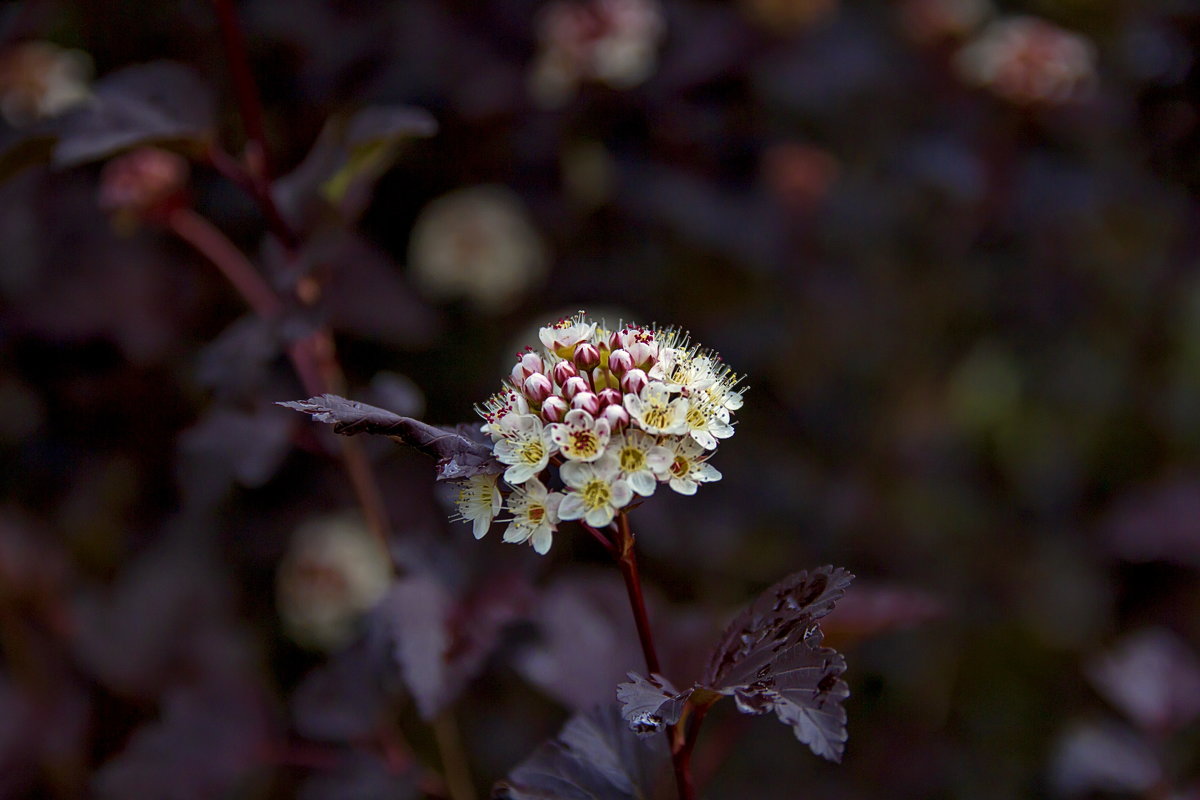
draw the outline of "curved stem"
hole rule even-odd
[[[624,580],[648,671],[654,673],[661,674],[661,667],[654,642],[638,571],[634,545],[634,536],[626,513],[622,512],[617,517],[618,538],[614,553]],[[667,729],[676,784],[680,800],[695,800],[695,789],[691,774],[690,761],[694,735],[689,743],[684,734],[683,720]]]

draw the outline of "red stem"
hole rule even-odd
[[[231,78],[245,132],[248,140],[247,149],[252,165],[259,168],[252,171],[268,181],[271,175],[265,129],[263,109],[249,62],[245,41],[232,0],[213,0]]]
[[[614,553],[624,580],[648,671],[652,673],[662,674],[641,586],[634,548],[634,535],[630,527],[627,514],[622,513],[616,518],[619,536]],[[691,773],[690,761],[695,736],[685,739],[682,720],[668,729],[674,774],[680,800],[695,800],[695,788]]]

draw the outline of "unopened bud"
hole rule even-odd
[[[533,373],[526,378],[524,382],[524,393],[529,400],[536,403],[540,403],[544,401],[553,394],[553,384],[547,376],[541,373]]]
[[[583,342],[577,345],[573,358],[575,365],[581,370],[590,370],[599,366],[601,360],[600,353],[596,346],[588,342]]]
[[[598,395],[602,406],[614,405],[621,405],[623,398],[622,394],[619,390],[611,388],[604,388]]]
[[[569,361],[560,361],[554,365],[551,374],[556,384],[561,387],[565,387],[567,382],[570,378],[578,376],[579,372],[575,365]]]
[[[644,387],[650,382],[645,372],[641,369],[635,368],[626,373],[621,379],[621,388],[623,392],[639,395]]]
[[[563,395],[569,400],[573,398],[578,392],[591,392],[591,387],[586,379],[581,376],[577,375],[568,379],[563,385]]]
[[[608,360],[608,369],[619,378],[634,367],[633,358],[627,350],[621,349],[615,349],[610,352]]]
[[[548,423],[552,423],[561,422],[570,408],[566,400],[557,395],[551,395],[545,399],[542,405],[541,412],[541,416],[544,421]]]
[[[626,429],[630,423],[630,416],[627,410],[620,405],[609,405],[602,411],[601,418],[608,421],[612,433],[619,433]]]
[[[589,391],[582,391],[574,395],[571,401],[571,408],[584,410],[593,416],[597,416],[600,412],[601,404],[600,399],[596,394]]]
[[[526,352],[520,356],[519,364],[526,377],[535,373],[540,373],[544,371],[544,363],[541,357],[537,353],[531,352]]]

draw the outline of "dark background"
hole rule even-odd
[[[307,396],[283,350],[322,324],[332,330],[349,395],[444,425],[470,420],[539,326],[582,307],[599,316],[682,325],[748,377],[736,433],[712,459],[725,478],[687,499],[662,490],[635,515],[646,579],[681,655],[713,641],[727,616],[785,573],[834,562],[859,576],[826,631],[848,660],[850,740],[843,765],[820,763],[777,722],[715,710],[696,756],[705,797],[984,798],[1087,796],[1199,797],[1200,703],[1200,324],[1197,3],[1122,0],[666,1],[645,80],[623,88],[582,74],[556,107],[538,102],[529,78],[546,44],[537,2],[250,1],[238,4],[277,176],[302,163],[328,120],[365,106],[414,106],[437,120],[435,135],[403,137],[340,213],[304,184],[298,255],[283,255],[256,204],[185,142],[167,143],[191,159],[185,201],[232,240],[287,298],[302,273],[320,292],[270,325],[257,323],[222,274],[148,208],[100,207],[111,151],[76,164],[31,164],[0,189],[0,797],[396,797],[443,792],[426,773],[454,760],[432,730],[458,732],[473,781],[483,792],[561,724],[571,707],[604,700],[627,669],[641,669],[615,571],[593,541],[565,524],[547,558],[455,525],[426,458],[380,439],[365,443],[390,514],[393,556],[409,573],[437,576],[464,624],[498,603],[512,624],[481,649],[464,692],[432,728],[397,664],[360,643],[307,646],[281,626],[275,578],[297,528],[356,506],[329,432],[272,402]],[[196,0],[3,3],[3,58],[35,39],[88,55],[94,79],[159,58],[190,65],[215,97],[214,140],[239,155],[246,139],[212,5]],[[485,186],[481,203],[517,220],[467,246],[481,273],[464,277],[457,297],[437,291],[410,240],[423,208],[446,193]],[[1002,33],[1010,38],[986,76],[962,65]],[[37,121],[8,119],[5,142],[20,141]],[[174,107],[203,107],[201,91],[173,95]],[[1029,14],[1043,27],[1004,29],[1005,22]],[[545,271],[520,278],[540,246]]]

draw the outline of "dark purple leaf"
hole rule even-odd
[[[516,667],[526,679],[571,710],[584,710],[613,700],[613,686],[622,681],[631,669],[642,669],[645,663],[622,580],[611,570],[572,569],[556,577],[543,591],[535,606],[534,621],[539,638],[517,653]],[[655,631],[664,671],[682,682],[694,679],[708,651],[715,627],[702,614],[689,614],[667,606],[655,592],[647,591],[646,599],[652,627]]]
[[[375,626],[389,641],[406,683],[423,718],[430,719],[456,699],[468,682],[477,675],[496,645],[504,627],[523,616],[532,601],[532,591],[523,577],[515,574],[490,576],[478,591],[459,600],[432,575],[418,574],[399,579],[374,611]]]
[[[196,145],[205,143],[212,137],[214,108],[212,96],[203,78],[190,68],[174,62],[160,61],[123,68],[98,80],[88,101],[62,118],[57,126],[59,138],[53,154],[53,162],[59,166],[72,166],[107,157],[119,151],[139,145],[181,143]]]
[[[297,732],[306,738],[321,741],[350,741],[366,738],[377,726],[383,713],[387,711],[389,698],[383,684],[384,656],[364,641],[331,657],[328,663],[316,668],[305,677],[292,695],[292,715]]]
[[[773,710],[782,721],[791,726],[796,737],[824,759],[840,761],[847,735],[846,713],[841,703],[850,693],[841,676],[846,668],[844,658],[831,648],[821,647],[822,632],[815,622],[830,612],[854,576],[841,569],[828,566],[791,575],[762,594],[729,625],[699,684],[682,694],[663,682],[650,681],[633,674],[634,684],[622,684],[618,690],[629,726],[640,733],[654,733],[679,715],[693,691],[701,690],[734,697],[740,712],[759,715]]]
[[[437,427],[372,406],[343,398],[330,393],[303,401],[280,402],[279,405],[310,414],[316,421],[332,424],[335,433],[346,435],[365,433],[386,435],[438,459],[437,470],[438,480],[461,480],[477,474],[497,474],[504,468],[493,456],[490,445],[478,438],[473,438],[473,426],[461,425],[454,429]]]
[[[1151,744],[1134,730],[1112,722],[1099,723],[1079,723],[1066,732],[1059,741],[1052,763],[1051,778],[1060,794],[1068,796],[1089,795],[1096,792],[1142,795],[1163,780],[1163,771]]]
[[[336,207],[344,221],[354,221],[367,209],[376,182],[392,165],[402,141],[408,138],[432,136],[437,130],[436,120],[425,110],[404,106],[369,106],[348,117],[337,115],[328,121],[302,163],[292,172],[274,183],[275,198],[282,211],[297,226],[311,228],[331,206]]]
[[[659,732],[666,726],[674,725],[679,719],[693,690],[680,692],[663,676],[653,673],[647,678],[630,671],[631,682],[618,684],[617,696],[622,708],[622,714],[632,730],[639,735],[644,736]]]
[[[115,585],[108,591],[87,590],[79,592],[72,606],[76,624],[70,645],[76,657],[102,684],[121,694],[146,699],[154,697],[181,668],[196,672],[220,671],[238,657],[239,632],[232,625],[227,581],[219,571],[210,552],[176,535],[144,553],[121,573]]]
[[[669,758],[665,742],[661,737],[644,740],[631,733],[615,704],[588,712],[579,712],[568,720],[556,738],[542,745],[527,759],[511,771],[507,779],[496,785],[493,797],[514,800],[648,800],[652,797]]]
[[[752,675],[765,664],[770,662],[777,649],[805,638],[812,624],[829,613],[854,577],[841,568],[826,567],[795,573],[766,590],[744,611],[729,624],[719,646],[714,651],[702,680],[703,685],[716,686]]]
[[[439,333],[441,324],[436,314],[417,297],[404,278],[401,268],[383,251],[363,238],[339,227],[316,235],[305,247],[302,257],[310,268],[324,273],[321,309],[332,328],[371,340],[407,348],[427,346]]]
[[[1174,634],[1164,629],[1148,629],[1126,636],[1114,650],[1094,660],[1088,665],[1087,674],[1094,687],[1130,720],[1144,730],[1154,734],[1169,734],[1187,725],[1200,714],[1200,661],[1192,650]]]
[[[345,142],[351,149],[380,142],[389,142],[411,137],[427,137],[435,135],[438,128],[437,122],[431,114],[423,109],[409,106],[368,106],[353,114],[346,127]]]
[[[217,407],[210,410],[194,426],[180,434],[179,445],[178,477],[185,495],[204,507],[220,500],[235,481],[243,486],[254,488],[264,485],[274,474],[291,448],[291,423],[266,405],[255,408]]]
[[[829,760],[840,761],[847,735],[846,713],[841,703],[850,693],[841,676],[846,670],[844,658],[833,649],[821,647],[822,632],[815,622],[830,612],[854,576],[841,569],[828,566],[790,576],[766,591],[730,624],[706,671],[701,687],[734,697],[741,712],[759,714],[773,710],[814,753]]]
[[[269,744],[269,728],[259,693],[248,686],[235,682],[174,688],[165,695],[160,720],[145,726],[136,732],[120,755],[103,766],[95,778],[96,796],[104,798],[156,797],[165,800],[189,800],[233,795],[236,787],[253,769]]]

